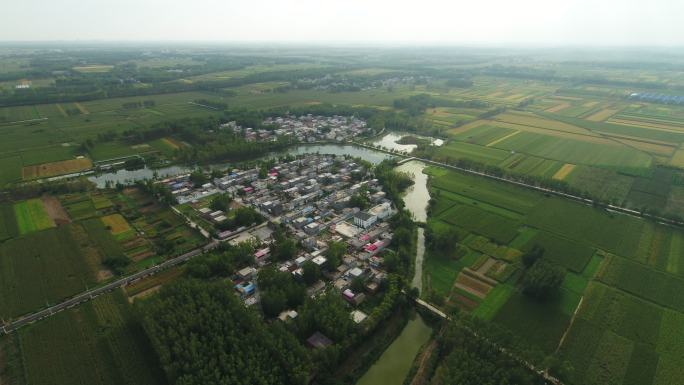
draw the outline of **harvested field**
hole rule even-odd
[[[558,112],[570,107],[571,105],[570,103],[564,102],[559,104],[545,110],[547,112]]]
[[[487,282],[478,278],[476,273],[468,274],[465,272],[461,272],[457,277],[454,286],[479,298],[484,299],[494,286]]]
[[[563,180],[574,170],[575,166],[574,164],[567,163],[562,166],[560,170],[559,170],[553,175],[552,179],[559,180]]]
[[[618,112],[620,110],[616,109],[607,108],[599,111],[587,117],[586,119],[592,121],[596,122],[600,122],[605,120],[609,118]]]
[[[126,220],[119,214],[113,214],[106,216],[102,217],[101,219],[103,223],[110,231],[115,236],[128,231],[132,229],[131,228]]]
[[[684,149],[679,148],[674,154],[670,160],[670,165],[674,166],[675,167],[684,168]]]
[[[72,222],[65,210],[62,206],[60,200],[53,196],[43,196],[42,199],[43,204],[48,215],[54,222],[57,226],[65,224]]]
[[[90,113],[83,105],[77,102],[75,104],[76,106],[82,114],[86,115]]]
[[[92,161],[87,158],[83,158],[79,159],[73,159],[28,166],[24,166],[22,170],[22,176],[24,180],[39,178],[42,178],[79,172],[85,170],[92,168]]]

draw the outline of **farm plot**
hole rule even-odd
[[[679,346],[673,348],[674,344],[680,343],[681,338],[672,333],[675,322],[681,325],[684,320],[680,313],[662,308],[652,303],[600,283],[591,283],[587,289],[584,303],[560,350],[561,357],[569,361],[576,369],[573,375],[572,383],[603,384],[607,383],[628,384],[671,383],[662,379],[672,380],[682,371],[674,366],[674,362],[681,368],[683,354]]]
[[[586,242],[587,244],[622,256],[633,257],[637,247],[643,226],[643,221],[626,215],[616,214],[608,214],[590,207],[580,205],[575,203],[554,198],[547,198],[534,208],[526,220],[526,224],[558,235],[562,235],[572,241]]]
[[[125,384],[163,384],[164,374],[155,362],[155,354],[148,344],[143,331],[133,319],[132,311],[120,291],[107,294],[79,307],[65,311],[45,320],[21,329],[18,334],[21,351],[22,365],[25,369],[27,383],[36,385],[59,384],[90,384],[94,385]],[[46,345],[54,348],[45,349]]]
[[[20,155],[13,155],[1,158],[0,159],[0,186],[3,186],[7,184],[20,181],[22,176],[21,172],[23,163]]]
[[[545,231],[540,231],[523,249],[523,251],[529,251],[535,245],[543,247],[545,251],[544,257],[563,266],[572,271],[578,273],[582,272],[594,253],[593,249],[580,240],[578,241],[572,241],[552,234]]]
[[[608,267],[599,278],[603,282],[607,284],[623,290],[631,294],[660,305],[666,307],[682,312],[684,312],[684,298],[681,294],[684,290],[684,279],[664,272],[657,271],[642,264],[622,258],[614,257],[610,259]]]
[[[46,211],[41,199],[30,199],[30,200],[19,202],[14,205],[14,211],[20,235],[49,228],[54,227],[55,224]]]
[[[501,244],[506,244],[512,240],[517,234],[517,229],[520,223],[516,221],[485,211],[473,206],[457,205],[444,212],[440,217],[441,220],[447,223],[465,228],[471,231],[492,239]]]
[[[12,317],[42,308],[48,303],[53,303],[87,289],[87,286],[95,283],[94,273],[85,261],[80,244],[73,235],[73,227],[79,224],[70,224],[56,228],[28,234],[22,237],[9,240],[0,245],[0,301],[3,305],[0,309],[0,313],[4,318]]]
[[[497,148],[482,146],[468,143],[452,141],[438,149],[436,156],[439,160],[449,161],[461,159],[468,159],[487,164],[498,164],[510,155],[509,151],[502,150]]]
[[[530,191],[513,186],[492,181],[434,167],[427,167],[423,171],[431,176],[431,187],[455,194],[470,199],[470,205],[474,202],[483,202],[502,210],[494,213],[504,216],[508,216],[507,212],[514,212],[520,215],[528,212],[541,200],[541,195]],[[449,195],[449,199],[461,201],[458,197]]]
[[[570,163],[603,166],[645,168],[650,166],[652,160],[649,155],[626,146],[607,143],[598,143],[528,132],[523,132],[497,143],[495,147],[511,151],[520,152],[544,158]]]
[[[59,175],[69,174],[78,172],[92,168],[92,163],[90,159],[86,158],[82,158],[78,159],[74,159],[28,166],[23,166],[22,175],[24,180],[49,177]]]
[[[15,216],[14,209],[13,205],[9,203],[0,203],[0,242],[10,238],[13,238],[19,235],[19,230]]]
[[[508,158],[503,162],[499,166],[511,171],[522,174],[531,175],[547,178],[552,178],[559,171],[563,164],[562,162],[516,153]]]
[[[485,146],[490,146],[500,140],[517,132],[519,132],[512,129],[499,127],[491,125],[482,125],[460,133],[453,135],[453,139],[463,142]]]
[[[613,200],[619,202],[625,201],[634,181],[634,178],[617,172],[616,170],[579,165],[573,168],[573,171],[563,179],[571,186],[606,201]]]

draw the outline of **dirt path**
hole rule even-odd
[[[42,197],[42,201],[48,215],[58,226],[70,223],[71,221],[67,213],[62,206],[60,201],[56,197],[47,195]]]
[[[430,378],[428,377],[430,373],[426,373],[429,369],[428,364],[433,353],[437,347],[437,338],[433,338],[430,342],[428,346],[424,349],[421,355],[418,368],[410,384],[411,385],[422,385],[426,383]]]
[[[563,344],[565,339],[571,328],[582,305],[584,297],[582,296],[572,316],[569,324],[562,336],[556,349],[556,352],[558,352]]]

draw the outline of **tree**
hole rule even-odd
[[[212,200],[210,204],[210,208],[215,211],[218,210],[225,211],[223,212],[228,211],[230,203],[232,202],[232,199],[230,195],[226,193],[217,196]]]
[[[523,280],[523,292],[529,296],[540,300],[549,298],[556,294],[564,279],[566,273],[565,269],[544,259],[538,259],[527,271]]]
[[[544,248],[536,244],[535,244],[530,251],[522,255],[522,261],[525,267],[528,268],[532,266],[536,261],[542,257],[545,251]]]
[[[191,173],[189,178],[195,187],[200,187],[208,182],[208,178],[207,177],[202,170],[198,169]]]
[[[327,262],[328,266],[332,269],[336,269],[340,265],[342,258],[346,253],[348,248],[346,242],[330,241],[328,245]]]
[[[312,364],[307,351],[292,333],[279,323],[267,324],[252,310],[247,308],[237,299],[232,288],[223,282],[206,282],[198,280],[183,279],[175,283],[163,287],[159,294],[150,300],[136,305],[141,311],[143,327],[156,352],[171,384],[226,384],[230,383],[255,384],[308,384]],[[266,300],[275,303],[283,299],[276,298]]]
[[[307,261],[302,265],[303,272],[303,276],[304,282],[308,285],[315,283],[319,279],[321,274],[320,267],[316,264],[311,261]]]
[[[448,253],[452,251],[456,245],[458,241],[458,234],[457,230],[453,227],[446,227],[440,226],[430,231],[428,235],[430,247],[434,250],[443,252]]]

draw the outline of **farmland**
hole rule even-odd
[[[5,336],[6,343],[15,344],[21,348],[16,364],[17,378],[24,379],[19,383],[36,384],[64,384],[68,383],[107,384],[163,384],[164,376],[156,362],[153,351],[148,344],[141,327],[133,319],[132,311],[123,294],[117,291],[100,297],[78,308],[62,312],[41,323],[24,328],[16,335]]]
[[[443,296],[445,309],[457,308],[505,327],[547,354],[557,351],[576,369],[568,380],[571,384],[637,383],[667,384],[682,372],[674,362],[682,362],[672,351],[674,344],[658,347],[663,327],[671,333],[673,322],[684,314],[684,303],[679,295],[684,289],[684,279],[681,273],[683,231],[624,215],[613,214],[587,206],[468,176],[430,167],[426,171],[430,176],[431,196],[437,201],[432,205],[428,225],[434,232],[452,225],[459,229],[457,247],[451,252],[428,251],[425,264],[426,296]],[[556,298],[545,302],[538,302],[523,295],[518,280],[525,273],[519,257],[534,246],[542,247],[546,259],[565,268],[567,272]],[[496,279],[491,272],[496,263],[510,271],[496,281],[475,281],[481,272]]]

